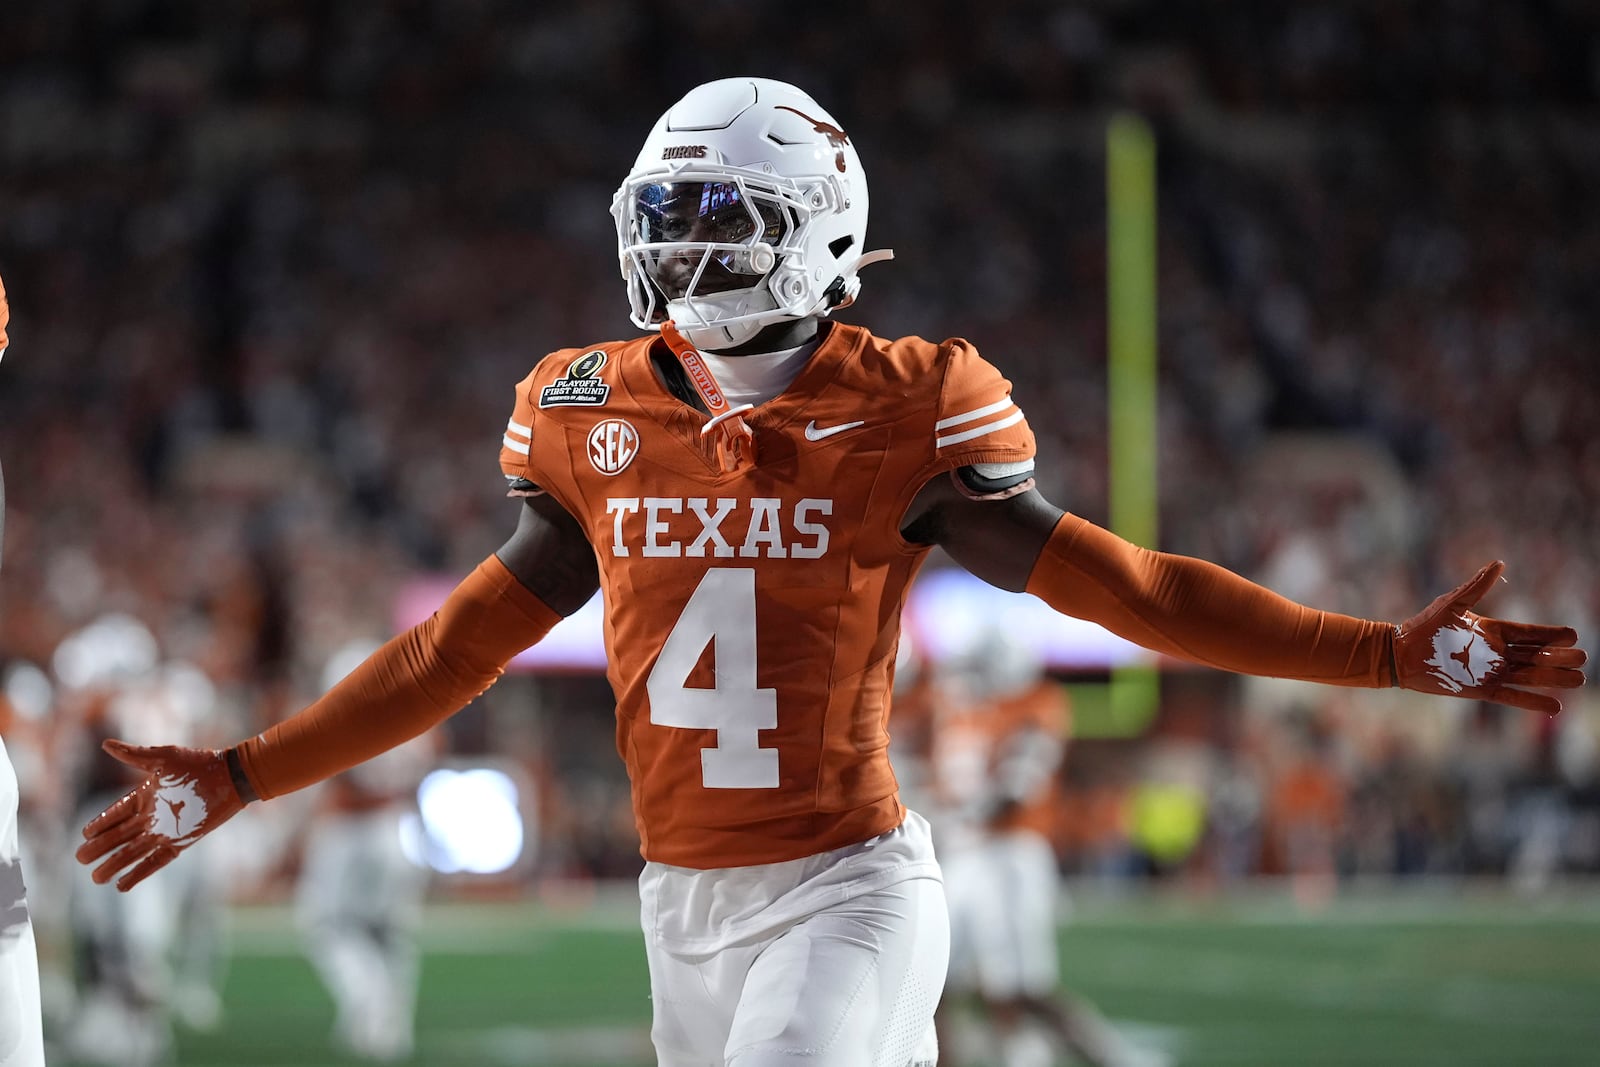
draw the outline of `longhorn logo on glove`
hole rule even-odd
[[[1442,628],[1433,638],[1433,655],[1425,661],[1430,673],[1439,684],[1452,692],[1459,692],[1469,687],[1480,685],[1502,665],[1503,659],[1491,647],[1486,636],[1474,620],[1465,625]]]
[[[152,815],[152,829],[177,843],[183,842],[204,822],[207,807],[197,790],[193,778],[168,776],[163,778],[155,799],[156,803]]]

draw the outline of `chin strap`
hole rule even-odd
[[[842,279],[843,287],[838,299],[829,309],[829,311],[844,309],[854,304],[860,289],[859,270],[874,263],[889,261],[895,259],[895,253],[889,249],[882,249],[863,254],[855,261],[847,275],[848,281]]]
[[[881,249],[866,253],[859,257],[853,266],[852,272],[857,273],[863,268],[874,263],[890,261],[896,257],[893,249]]]
[[[724,472],[732,472],[747,462],[754,466],[756,453],[753,431],[741,416],[743,412],[752,410],[752,404],[731,406],[698,352],[679,331],[671,319],[661,323],[661,334],[684,370],[689,380],[704,403],[711,417],[701,429],[702,436],[716,432],[718,460]]]

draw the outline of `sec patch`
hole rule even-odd
[[[629,465],[639,450],[639,437],[634,427],[624,419],[606,419],[596,424],[587,436],[587,451],[591,463],[598,472],[604,475],[613,476],[619,473]]]

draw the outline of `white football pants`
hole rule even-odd
[[[350,1050],[371,1058],[390,1060],[408,1057],[414,1043],[414,1013],[419,981],[419,961],[414,934],[427,884],[427,872],[407,860],[400,846],[400,823],[405,807],[390,807],[362,813],[325,814],[317,818],[309,831],[296,900],[297,920],[305,936],[309,957],[336,1003],[336,1035]]]
[[[652,1033],[660,1067],[796,1067],[807,1062],[835,1067],[902,1067],[935,1061],[931,1019],[943,988],[950,936],[943,887],[936,878],[916,877],[821,910],[765,938],[734,945],[708,955],[682,955],[647,945],[654,1014]]]
[[[1059,879],[1054,853],[1044,837],[1025,830],[988,837],[971,846],[940,855],[949,903],[952,941],[949,975],[949,988],[963,992],[976,991],[994,999],[1007,999],[1021,995],[1050,996],[1059,982],[1056,934]]]
[[[14,770],[0,740],[0,1067],[44,1067],[39,975],[34,935],[26,904],[17,833],[18,788]]]

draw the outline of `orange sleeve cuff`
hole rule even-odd
[[[1315,610],[1288,600],[1219,566],[1192,558],[1150,551],[1129,543],[1069,513],[1060,519],[1032,569],[1026,589],[1060,612],[1095,622],[1121,637],[1164,654],[1229,671],[1369,688],[1393,685],[1393,625]]]
[[[544,637],[561,617],[518,581],[493,554],[460,583],[432,617],[387,642],[343,680],[299,713],[231,750],[258,799],[267,799],[300,789],[366,761],[417,736],[448,718],[488,688],[500,675],[509,659]]]

